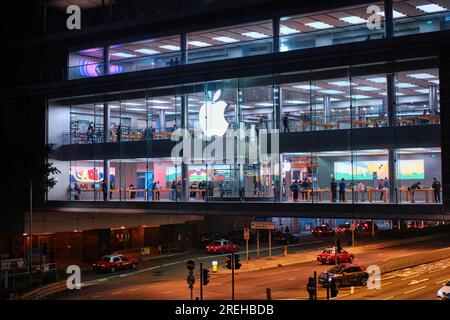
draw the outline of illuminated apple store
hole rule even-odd
[[[441,169],[439,69],[431,63],[424,69],[415,69],[407,62],[381,67],[377,65],[350,66],[328,69],[211,81],[166,87],[49,100],[48,115],[48,139],[56,151],[51,160],[61,172],[56,177],[58,183],[48,194],[48,201],[136,202],[210,202],[214,201],[361,204],[441,204]],[[172,153],[177,141],[173,136],[178,129],[204,133],[200,144],[204,148],[227,130],[242,130],[259,135],[265,130],[278,140],[279,148],[272,164],[260,161],[226,162],[205,153],[195,162],[184,161]],[[248,150],[254,142],[248,138],[243,145]]]

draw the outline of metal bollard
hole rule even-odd
[[[283,245],[283,256],[287,256],[288,254],[288,248],[286,244],[284,247]]]

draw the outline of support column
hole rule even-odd
[[[181,169],[181,201],[189,201],[189,187],[188,164],[183,161],[182,160]],[[188,106],[187,95],[183,93],[181,96],[181,121],[180,125],[182,129],[187,129],[188,121]],[[185,138],[187,137],[183,137],[183,141]]]
[[[389,203],[397,203],[397,189],[396,164],[396,160],[395,149],[389,149],[388,154],[388,158],[389,180]]]
[[[164,132],[166,129],[166,125],[165,127],[166,122],[165,117],[165,110],[160,110],[159,113],[159,130],[160,132]]]
[[[438,97],[437,88],[438,86],[434,84],[433,84],[429,86],[429,109],[431,110],[432,114],[437,114],[438,106]]]
[[[323,98],[323,102],[324,118],[324,122],[328,124],[331,119],[331,96],[329,95],[324,95]]]
[[[277,18],[273,18],[272,22],[273,36],[273,51],[274,53],[279,52],[280,46],[280,37],[279,39],[280,33],[280,20],[277,16]]]
[[[386,97],[382,99],[382,109],[379,115],[379,117],[383,117],[388,115],[388,101],[387,97]]]
[[[281,132],[282,106],[283,101],[282,100],[283,91],[282,88],[277,86],[278,87],[274,87],[274,100],[273,123],[271,128],[278,131],[277,135]],[[282,195],[283,181],[282,177],[283,173],[282,169],[282,156],[278,154],[278,162],[277,166],[278,176],[274,176],[274,202],[283,202]],[[274,131],[271,132],[274,134]]]
[[[110,189],[110,160],[105,159],[104,161],[103,159],[103,172],[104,174],[103,181],[106,185],[107,190],[107,194],[106,201],[108,200]],[[103,193],[102,196],[103,198]]]
[[[182,33],[180,36],[180,41],[181,59],[181,63],[182,65],[187,64],[188,59],[187,58],[187,37],[186,33]]]
[[[109,68],[110,54],[110,47],[108,46],[104,46],[103,49],[103,61],[104,71],[104,75],[108,75],[110,72]]]
[[[384,0],[385,24],[385,37],[388,38],[392,38],[393,36],[393,0]]]
[[[396,114],[396,99],[395,82],[395,78],[394,74],[387,74],[386,84],[388,85],[386,86],[387,92],[387,100],[388,116],[387,118],[388,126],[395,126],[397,125]]]
[[[110,134],[109,130],[110,126],[110,107],[106,102],[103,106],[103,142],[108,143],[106,142],[110,142]]]

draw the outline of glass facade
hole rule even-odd
[[[128,92],[112,93],[106,97],[88,96],[49,101],[48,141],[63,151],[52,160],[61,172],[57,177],[58,185],[49,192],[48,200],[131,201],[245,201],[323,203],[440,203],[433,177],[439,182],[441,175],[439,137],[432,135],[426,138],[427,145],[412,149],[396,145],[368,148],[353,135],[364,130],[377,137],[382,127],[430,125],[439,125],[439,87],[438,68],[371,73],[369,64],[361,68],[342,67],[334,69],[221,80]],[[328,146],[319,146],[312,131],[325,134],[333,130]],[[415,182],[420,182],[422,191],[413,191]],[[290,133],[304,134],[297,137]]]
[[[152,39],[116,44],[100,48],[92,48],[71,52],[68,59],[68,80],[112,74],[169,67],[181,64],[189,64],[237,58],[272,53],[366,41],[385,38],[385,17],[384,2],[374,1],[373,3],[317,12],[313,12],[240,25],[235,25]],[[423,2],[407,0],[398,0],[393,2],[392,25],[394,37],[431,32],[450,29],[450,10],[448,3],[436,0]]]

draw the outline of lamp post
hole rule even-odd
[[[30,211],[29,228],[30,234],[29,253],[29,263],[28,263],[30,282],[30,287],[32,287],[32,246],[33,248],[32,241],[33,241],[32,234],[33,231],[32,226],[32,219],[33,215],[32,204],[33,196],[32,198],[33,190],[32,179],[30,179],[30,195],[29,193],[30,199]]]

